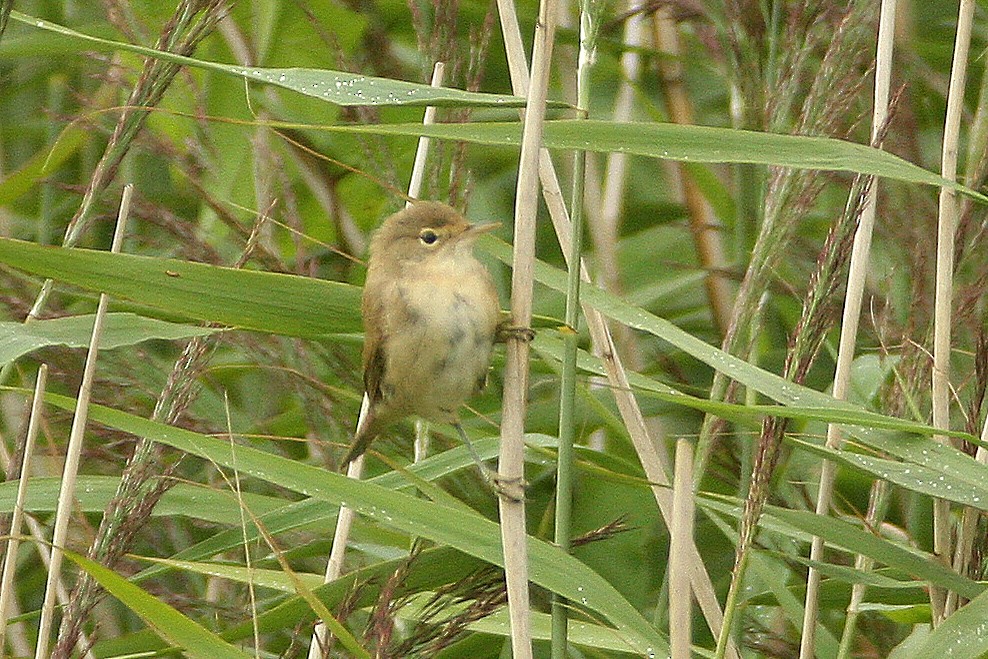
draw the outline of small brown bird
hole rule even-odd
[[[445,203],[421,201],[387,218],[372,238],[367,278],[361,303],[365,336],[363,359],[365,391],[371,405],[357,430],[353,444],[342,462],[343,467],[364,453],[375,437],[392,424],[413,414],[430,421],[452,423],[466,441],[456,413],[461,405],[484,386],[499,322],[499,300],[488,270],[474,257],[473,246],[479,236],[497,227],[497,223],[474,225]]]

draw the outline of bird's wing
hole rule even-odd
[[[384,300],[376,296],[371,297],[365,294],[362,303],[362,313],[364,320],[364,330],[363,367],[365,391],[372,405],[381,399],[381,386],[384,379],[384,371],[386,362],[384,334],[385,330],[381,322]]]
[[[369,409],[356,431],[353,443],[340,463],[344,469],[352,461],[364,453],[378,432],[375,420],[375,407],[382,397],[381,388],[384,377],[386,358],[384,349],[383,332],[380,322],[366,322],[370,318],[379,320],[382,302],[365,296],[362,305],[362,312],[365,322],[365,332],[363,354],[363,371],[365,392],[369,402]]]

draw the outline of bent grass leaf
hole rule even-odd
[[[148,557],[139,559],[157,563],[170,568],[228,580],[244,584],[248,583],[294,595],[293,581],[280,571],[247,567],[225,563],[186,561]],[[623,652],[629,651],[628,645],[615,638],[613,630],[599,625],[576,621],[570,621],[569,641],[577,645]],[[497,635],[505,635],[510,628],[504,610],[494,613],[467,626],[470,630]],[[533,638],[547,640],[551,637],[550,617],[543,613],[533,612]],[[399,617],[414,621],[421,619],[422,609],[421,602],[413,599],[402,606],[396,613]],[[374,590],[370,593],[360,593],[360,602],[355,606],[370,605],[376,598],[369,596],[377,592],[373,578],[368,575],[363,575],[354,582],[365,584],[362,589],[369,588]],[[314,590],[323,585],[323,576],[298,572],[296,576]],[[375,566],[375,576],[382,582],[400,566],[402,560],[388,561],[389,571],[382,571],[379,566]],[[449,550],[434,548],[430,553],[448,556]],[[419,566],[417,558],[408,569],[414,570]],[[343,590],[342,594],[352,593],[352,584],[350,590]],[[483,564],[475,560],[474,565],[478,568]],[[290,618],[291,622],[297,623],[299,618]],[[233,641],[224,633],[223,638]],[[319,593],[324,599],[326,593]],[[428,592],[425,597],[433,597]]]
[[[27,323],[0,322],[0,364],[8,363],[38,349],[57,345],[72,348],[85,348],[89,346],[94,320],[94,315],[83,315],[47,320],[38,320]],[[197,327],[148,318],[129,313],[111,313],[106,315],[99,346],[101,350],[134,345],[151,339],[176,340],[209,335],[219,330],[212,328]]]
[[[879,537],[845,520],[820,515],[807,511],[800,511],[770,506],[765,508],[765,514],[805,532],[822,538],[829,544],[847,551],[868,556],[883,564],[897,568],[915,577],[954,591],[967,598],[975,598],[984,591],[985,586],[958,574],[943,564],[933,555]]]
[[[910,656],[914,659],[977,659],[988,655],[988,600],[988,593],[984,593],[974,599],[944,620]]]
[[[784,406],[746,406],[748,413],[698,400],[654,380],[646,386],[671,402],[677,402],[704,411],[721,412],[739,419],[770,415],[826,421],[848,425],[850,433],[867,445],[891,452],[894,446],[873,429],[889,429],[929,436],[946,434],[979,444],[978,439],[968,433],[937,430],[930,426],[869,411],[855,404],[835,399],[829,395],[792,382],[723,351],[682,330],[671,322],[633,305],[620,297],[585,282],[581,289],[581,300],[608,317],[635,329],[650,333],[705,364]],[[566,273],[542,261],[535,260],[535,280],[551,289],[564,294],[566,288]],[[493,256],[504,263],[511,263],[511,247],[502,241],[486,236],[480,244]],[[958,452],[934,442],[924,442],[923,449],[942,446],[934,459],[945,460]],[[645,385],[643,379],[635,378],[633,383]],[[584,364],[594,364],[585,360]]]
[[[234,493],[207,486],[188,483],[178,483],[167,490],[152,512],[153,517],[173,517],[178,516],[216,524],[229,524],[231,520],[239,520],[240,506]],[[116,494],[120,483],[119,477],[91,475],[79,475],[76,499],[79,510],[88,513],[101,513]],[[61,477],[32,477],[23,508],[27,512],[38,514],[48,514],[55,511],[61,481]],[[243,491],[239,496],[255,515],[263,515],[284,507],[286,502],[280,498]],[[12,513],[16,500],[18,480],[0,482],[0,513]],[[326,528],[332,530],[327,521]]]
[[[828,422],[930,436],[946,433],[925,424],[880,414],[849,404],[845,407],[785,405],[749,405],[729,403],[696,397],[678,390],[660,381],[638,373],[628,372],[629,381],[634,389],[656,399],[713,414],[732,422],[757,428],[764,417],[769,416]],[[532,346],[543,357],[562,361],[562,340],[549,331],[536,336]],[[914,458],[924,450],[935,451],[934,461],[951,460],[958,453],[935,442],[919,442],[918,448],[909,449],[910,444],[898,445],[898,454],[908,455]],[[578,354],[578,368],[589,375],[606,376],[606,371],[598,358],[581,349]],[[948,435],[976,442],[977,438],[961,431],[946,431]],[[871,443],[896,449],[894,439],[884,440],[876,436]],[[619,312],[612,316],[618,320],[622,317]],[[753,369],[759,368],[741,361]],[[765,387],[770,388],[773,382],[768,382]],[[784,400],[784,396],[780,393],[779,398]],[[764,372],[774,378],[774,374]]]
[[[247,659],[251,656],[234,647],[209,630],[195,622],[167,604],[155,598],[137,586],[108,569],[82,556],[66,551],[65,555],[87,573],[106,590],[134,612],[165,641],[182,650],[183,655],[201,659]]]
[[[914,183],[948,187],[988,204],[988,197],[955,182],[950,181],[887,152],[864,145],[831,138],[777,134],[707,126],[684,125],[656,122],[615,122],[591,120],[550,120],[545,123],[544,142],[550,148],[624,153],[690,162],[745,163],[868,174]],[[471,92],[324,69],[243,67],[207,61],[89,35],[14,11],[10,18],[70,38],[83,40],[110,50],[121,50],[273,85],[341,106],[380,105],[523,107],[526,99],[516,96]],[[323,126],[273,123],[276,126],[415,137],[424,136],[457,141],[517,147],[521,139],[521,122],[498,122],[455,124],[414,124]],[[549,103],[550,107],[569,107],[563,103]]]
[[[849,566],[816,561],[800,556],[793,556],[788,559],[819,570],[826,577],[851,585],[858,584],[877,589],[901,591],[910,591],[905,596],[911,598],[909,603],[916,603],[928,600],[923,593],[923,585],[915,581],[885,575],[893,570],[886,568],[882,570],[862,571]],[[800,585],[800,592],[805,593],[805,585]]]
[[[90,250],[43,246],[0,237],[0,262],[32,274],[53,278],[89,290],[105,293],[168,313],[240,328],[291,336],[315,338],[359,331],[360,288],[347,284],[283,274],[234,269],[191,262]],[[719,407],[683,394],[654,381],[646,387],[669,400],[707,411],[751,419],[768,414],[841,423],[851,426],[850,433],[869,446],[897,455],[907,450],[914,461],[925,457],[936,465],[957,463],[959,452],[931,441],[918,447],[885,438],[874,429],[883,428],[929,436],[941,432],[925,425],[879,414],[791,382],[711,346],[668,321],[588,284],[584,296],[586,302],[611,318],[657,336],[704,363],[789,408],[769,406],[748,407],[747,411]],[[565,291],[565,273],[542,262],[536,262],[537,281],[557,291]],[[499,260],[510,261],[511,247],[489,238],[482,245]],[[949,432],[953,436],[977,443],[977,439],[967,433]],[[636,384],[646,385],[646,381],[638,378]]]
[[[395,105],[457,107],[525,107],[526,99],[516,96],[473,92],[337,71],[324,69],[243,67],[189,57],[137,45],[84,34],[55,23],[13,11],[9,14],[11,19],[69,38],[86,41],[108,51],[126,51],[181,65],[217,72],[283,88],[340,106],[372,106]],[[550,102],[549,107],[568,107],[566,103]]]
[[[349,507],[378,523],[449,546],[503,568],[499,528],[497,524],[474,513],[421,500],[416,497],[248,447],[231,445],[224,441],[186,430],[157,423],[104,406],[92,405],[89,414],[91,420],[139,436],[145,437],[307,496]],[[529,536],[528,553],[531,563],[530,577],[533,582],[568,599],[576,605],[594,611],[615,626],[614,634],[629,643],[637,652],[663,654],[668,643],[614,587],[586,565],[558,548]],[[67,410],[75,409],[74,399],[49,393],[46,401]]]
[[[420,552],[408,572],[402,588],[410,592],[432,592],[442,586],[467,577],[487,565],[483,561],[447,547],[431,547]],[[381,590],[395,571],[405,563],[405,558],[381,561],[347,573],[338,579],[311,590],[327,608],[334,609],[345,599],[351,599],[353,606],[359,608],[372,605],[377,601]],[[256,629],[259,633],[291,632],[302,622],[312,621],[315,615],[301,596],[293,596],[264,611],[259,611],[256,616],[246,616],[242,622],[222,631],[220,635],[225,641],[236,642],[251,638]],[[118,656],[161,647],[145,634],[137,634],[106,639],[96,644],[97,656]],[[188,554],[186,549],[170,559],[144,571],[132,579],[139,579],[142,574],[156,574],[180,567],[176,556]],[[197,558],[204,559],[216,555],[207,552]],[[276,533],[275,529],[267,527],[268,532]],[[325,507],[330,507],[326,502],[319,502]]]
[[[184,318],[218,323],[231,327],[308,338],[360,331],[359,313],[361,289],[352,285],[292,275],[222,267],[199,263],[94,250],[44,246],[12,239],[0,238],[0,263],[31,274],[54,279],[91,291],[100,292]]]
[[[331,533],[338,509],[323,500],[312,498],[290,503],[273,510],[250,508],[271,536],[302,527],[312,530],[326,528]],[[252,524],[245,530],[239,527],[219,532],[202,541],[175,554],[172,558],[190,560],[203,560],[248,542],[254,542],[262,537]],[[429,457],[404,469],[415,477],[430,482],[464,468],[473,468],[474,462],[466,446],[462,446]],[[401,471],[389,471],[368,480],[386,488],[397,489],[412,486],[412,481]],[[485,460],[498,456],[499,438],[485,438],[474,443],[474,447],[480,457]],[[556,446],[556,439],[546,435],[528,434],[524,438],[527,445],[539,447]],[[143,579],[156,576],[166,569],[159,567],[151,567],[140,572],[136,578]]]
[[[564,120],[545,121],[543,139],[545,147],[563,150],[577,149],[607,153],[617,152],[654,158],[703,163],[741,163],[868,174],[899,181],[949,188],[987,204],[988,197],[956,182],[952,182],[888,152],[861,144],[830,138],[768,133],[719,127],[650,122],[614,122],[598,120]],[[421,136],[495,146],[519,147],[521,139],[521,124],[517,122],[478,122],[459,124],[302,125],[273,122],[272,126],[325,131],[412,137]]]
[[[957,592],[966,598],[973,599],[985,591],[985,585],[958,574],[931,554],[878,536],[846,520],[820,515],[807,511],[791,510],[775,506],[767,506],[758,527],[804,543],[809,543],[814,535],[822,538],[828,546],[850,553],[868,556],[877,562],[898,570],[917,579],[918,587],[923,582],[928,582]],[[697,504],[711,514],[725,515],[730,519],[739,519],[743,502],[731,497],[705,492],[698,495]]]
[[[884,480],[908,490],[933,497],[943,499],[982,510],[988,510],[988,475],[983,465],[964,453],[957,451],[945,451],[944,460],[932,466],[911,462],[902,462],[845,450],[834,449],[788,436],[787,441],[809,452]],[[922,442],[927,453],[939,444]],[[904,442],[911,442],[911,438],[899,438]]]

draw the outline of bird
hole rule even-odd
[[[361,305],[365,340],[362,357],[364,388],[369,405],[356,430],[354,440],[340,465],[344,468],[363,453],[381,432],[406,417],[415,416],[431,421],[453,424],[478,463],[484,467],[459,424],[458,410],[466,400],[480,391],[485,385],[500,319],[498,295],[489,271],[472,252],[477,238],[499,227],[498,223],[471,224],[461,213],[441,202],[417,201],[387,218],[372,237]]]

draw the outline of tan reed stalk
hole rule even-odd
[[[34,548],[46,569],[50,564],[50,548],[47,542],[47,531],[35,517],[28,515],[23,518],[31,537],[34,541]],[[93,652],[85,650],[90,647],[90,640],[81,632],[73,646],[80,656],[84,656],[88,659],[93,659]],[[71,602],[70,595],[63,582],[59,581],[56,587],[57,600],[62,607]],[[6,466],[11,464],[11,457],[7,454],[5,445],[0,441],[0,466]],[[29,656],[31,649],[25,640],[25,649],[18,655]],[[12,644],[14,640],[13,635],[7,635]]]
[[[685,162],[678,162],[674,165],[679,171],[679,182],[700,267],[707,272],[704,284],[711,315],[719,336],[723,337],[730,320],[734,297],[729,281],[724,275],[727,265],[720,228],[711,208]],[[692,107],[684,81],[684,68],[678,27],[669,6],[655,12],[653,19],[656,47],[663,54],[656,60],[670,121],[678,124],[689,125],[694,123]]]
[[[109,141],[88,183],[81,202],[66,231],[62,246],[72,246],[84,235],[96,202],[115,178],[119,167],[142,128],[150,110],[160,102],[181,67],[171,62],[148,57]],[[158,474],[154,444],[143,438],[138,444],[125,469],[116,495],[108,505],[89,551],[90,558],[111,567],[127,549],[134,532],[140,527],[156,501],[167,488],[165,484],[149,484]],[[190,56],[199,43],[210,33],[226,10],[222,0],[181,0],[163,29],[156,44],[156,49]],[[83,620],[102,595],[87,573],[81,572],[63,616],[53,657],[66,657],[82,635]],[[155,418],[166,410],[166,403],[172,403],[172,414],[178,410],[177,399],[168,399],[167,395],[184,393],[178,375],[206,351],[202,340],[192,339],[155,408]],[[28,318],[36,317],[46,304],[52,282],[46,281],[39,294]],[[134,506],[139,497],[140,505]]]
[[[859,321],[870,256],[871,241],[876,214],[877,181],[873,179],[853,244],[841,323],[841,331],[833,385],[833,397],[839,400],[847,399]],[[876,53],[875,82],[871,138],[875,147],[879,132],[887,123],[894,43],[896,0],[883,0],[880,13]],[[800,659],[813,658],[816,619],[818,612],[819,571],[811,566],[808,571],[800,652]],[[822,465],[815,512],[821,516],[829,513],[836,467],[835,463],[825,460]],[[836,424],[828,424],[826,446],[833,448],[839,448],[843,441],[840,427]],[[823,538],[813,537],[809,560],[819,562],[823,560]]]
[[[499,506],[513,656],[517,659],[531,659],[532,655],[528,584],[527,536],[524,497],[524,425],[528,386],[529,346],[527,340],[508,340],[504,380],[501,438],[498,472],[505,489],[499,497]],[[542,151],[542,132],[558,6],[555,0],[541,0],[534,38],[531,75],[523,126],[515,204],[511,297],[511,323],[517,327],[528,327],[531,321],[534,278],[535,243],[539,191],[538,176],[540,155]]]
[[[955,238],[957,222],[957,207],[956,192],[943,186],[939,196],[934,315],[934,333],[932,387],[933,427],[947,431],[950,426],[950,368]],[[958,13],[958,21],[948,95],[942,150],[941,174],[946,180],[955,181],[957,176],[957,156],[968,60],[975,4],[974,0],[961,0]],[[950,502],[937,499],[934,503],[934,552],[949,566],[951,554]],[[930,587],[930,597],[934,626],[942,622],[946,614],[945,607],[946,593],[940,588]],[[946,444],[951,442],[947,436],[937,436],[936,440]]]
[[[977,529],[976,525],[982,513],[977,509],[968,506],[964,511],[961,525],[958,533],[958,537],[953,560],[953,568],[960,574],[966,574],[969,568]],[[988,449],[983,445],[988,443],[988,416],[985,417],[980,436],[982,445],[978,447],[975,457],[979,464],[988,465]],[[956,592],[952,591],[948,594],[946,610],[949,614],[956,610],[958,603],[958,597]]]
[[[98,348],[109,297],[101,293],[94,319],[94,325],[68,442],[52,534],[52,550],[41,615],[35,655],[36,659],[49,659],[48,649],[56,604],[56,587],[61,578],[61,567],[69,523],[75,499],[74,495],[88,414],[88,410],[98,354]],[[121,247],[133,191],[132,184],[124,188],[110,252],[118,253]]]
[[[692,476],[693,442],[685,438],[679,438],[676,443],[674,482],[673,487],[673,518],[670,527],[670,550],[668,575],[669,589],[669,634],[672,659],[690,659],[692,635],[692,592],[689,568],[690,551],[695,547],[693,532],[695,509]]]
[[[595,352],[600,355],[617,407],[650,483],[662,517],[668,525],[672,520],[671,465],[664,453],[657,450],[656,439],[651,436],[631,386],[624,365],[603,317],[595,308],[584,306],[583,311]],[[526,95],[529,82],[521,34],[513,4],[508,0],[497,0],[513,92],[517,95]],[[539,175],[543,190],[543,194],[563,255],[570,254],[570,223],[555,169],[548,150],[542,149],[539,162]],[[690,571],[694,593],[709,628],[716,637],[720,632],[723,616],[710,578],[695,545],[691,548]],[[730,640],[726,656],[736,659],[740,656],[734,643]],[[581,263],[581,275],[584,281],[590,281],[585,266]]]
[[[602,190],[593,185],[593,176],[588,182],[586,208],[588,218],[588,228],[594,244],[595,278],[603,288],[617,295],[623,292],[618,261],[618,235],[626,190],[629,155],[613,151],[607,155],[604,171]],[[621,79],[611,116],[614,122],[627,122],[632,119],[635,96],[635,86],[639,79],[641,70],[641,50],[647,42],[646,18],[637,11],[640,4],[637,0],[627,0],[622,9],[630,15],[624,22],[623,41],[626,47],[620,59]],[[609,327],[629,369],[636,370],[641,367],[641,357],[634,332],[621,323],[610,323]],[[590,445],[602,448],[594,443]]]
[[[670,526],[669,587],[669,632],[672,656],[676,659],[689,659],[691,649],[692,593],[688,568],[689,551],[693,541],[695,503],[693,499],[692,461],[693,441],[680,436],[676,443],[675,477],[673,483],[673,521]],[[730,319],[732,296],[728,282],[721,274],[727,267],[721,236],[711,209],[684,162],[673,163],[678,172],[678,181],[686,208],[699,262],[706,271],[705,288],[712,318],[719,335],[723,336]],[[693,123],[692,109],[683,80],[684,67],[681,58],[682,51],[677,24],[668,7],[655,12],[652,18],[654,42],[663,56],[658,58],[658,68],[670,121],[687,125]]]
[[[31,459],[39,430],[48,370],[47,364],[42,364],[38,370],[21,464],[18,487],[10,527],[10,535],[7,540],[2,572],[0,579],[0,657],[4,654],[6,630],[10,607],[13,602],[14,584],[16,568],[16,558],[21,536],[27,490],[30,480]]]

